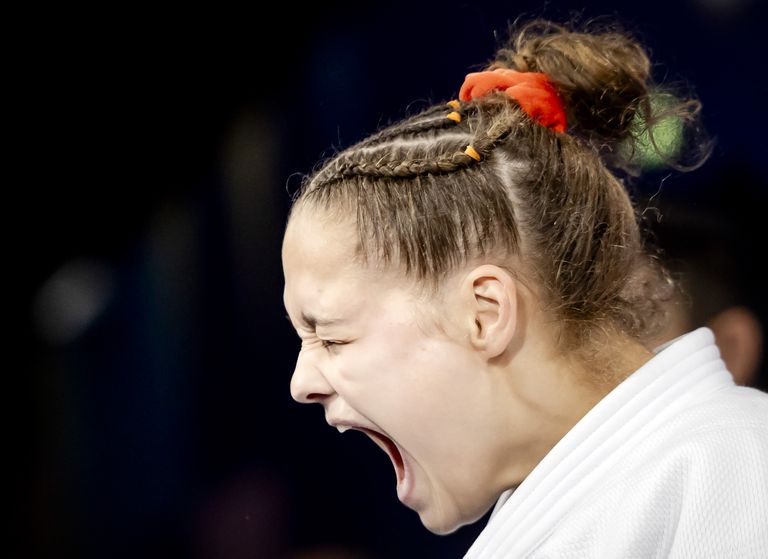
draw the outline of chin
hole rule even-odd
[[[485,512],[481,512],[468,518],[455,515],[449,515],[444,513],[443,515],[430,516],[428,512],[420,514],[422,523],[427,530],[436,535],[448,535],[454,532],[463,526],[474,523],[482,517]]]
[[[444,522],[434,523],[426,521],[422,518],[422,524],[433,534],[442,536],[444,535],[448,535],[454,532],[464,524],[462,523],[452,522],[454,523]]]

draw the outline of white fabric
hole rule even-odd
[[[516,489],[503,492],[486,526],[467,553],[465,559],[512,558],[768,558],[768,393],[735,385],[721,358],[711,330],[701,327],[657,349],[658,353],[605,397],[568,432]]]

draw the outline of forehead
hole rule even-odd
[[[320,314],[343,303],[345,307],[351,306],[368,275],[367,271],[355,259],[356,233],[353,223],[333,221],[301,211],[292,217],[286,230],[282,250],[283,269],[285,281],[284,300],[286,307],[292,315],[304,312]]]
[[[385,270],[365,266],[356,255],[357,231],[353,220],[338,221],[316,216],[305,210],[292,217],[287,227],[282,248],[283,271],[285,280],[284,303],[289,312],[297,318],[303,313],[325,316],[348,312],[360,312],[375,300],[382,302],[385,293],[398,292],[409,297],[413,290],[410,282],[397,270]]]
[[[333,275],[340,265],[347,271],[353,271],[357,266],[355,260],[356,232],[352,223],[348,221],[334,221],[304,210],[294,215],[289,221],[283,241],[282,252],[283,270],[287,281],[293,281],[295,277],[311,273],[315,278]]]

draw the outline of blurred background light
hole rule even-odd
[[[62,266],[39,288],[33,303],[33,316],[39,335],[50,344],[63,345],[71,343],[87,330],[105,309],[113,293],[114,287],[113,273],[107,266],[95,260],[81,259],[68,262]]]

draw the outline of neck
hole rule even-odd
[[[639,343],[624,337],[610,340],[600,346],[606,349],[590,353],[601,366],[593,366],[572,355],[560,355],[552,350],[552,345],[543,343],[546,338],[531,335],[514,353],[498,363],[496,374],[498,385],[499,408],[509,412],[504,420],[507,425],[520,425],[521,421],[534,422],[536,435],[527,440],[525,456],[520,456],[503,472],[502,490],[519,484],[557,443],[582,417],[619,384],[654,355]],[[519,435],[512,433],[509,448],[520,448]]]

